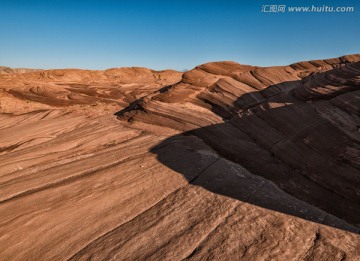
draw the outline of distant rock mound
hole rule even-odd
[[[52,106],[90,105],[101,104],[116,104],[116,106],[126,107],[130,103],[139,98],[147,95],[165,86],[181,81],[182,73],[172,70],[156,71],[144,68],[115,68],[102,71],[98,70],[65,69],[47,70],[12,69],[5,67],[0,71],[7,72],[0,75],[0,90],[11,95],[23,100],[35,102]]]
[[[14,74],[25,73],[38,71],[41,69],[35,69],[19,68],[14,68],[2,66],[0,66],[0,74]]]

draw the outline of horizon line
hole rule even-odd
[[[40,70],[44,71],[49,70],[75,70],[98,71],[104,71],[114,69],[131,68],[135,68],[148,69],[154,71],[171,71],[184,72],[192,70],[199,66],[206,64],[212,63],[231,62],[236,63],[241,65],[245,65],[264,68],[271,67],[275,67],[290,66],[294,64],[300,63],[302,62],[321,61],[332,59],[339,59],[344,58],[350,56],[356,56],[360,55],[360,53],[353,53],[349,54],[345,54],[340,56],[325,58],[321,58],[306,60],[295,61],[291,63],[287,64],[271,65],[255,65],[251,64],[239,63],[238,61],[232,60],[226,60],[208,61],[201,63],[190,69],[185,69],[179,70],[171,68],[161,69],[153,69],[149,67],[143,66],[126,66],[114,67],[110,67],[103,69],[94,69],[74,67],[70,67],[48,68],[42,68],[20,67],[13,67],[4,65],[0,65],[0,68],[6,68],[18,70]]]

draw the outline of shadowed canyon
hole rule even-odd
[[[184,73],[171,70],[157,71],[144,68],[115,68],[102,71],[71,69],[43,70],[0,67],[0,260],[283,260],[360,260],[360,54],[328,59],[299,62],[286,66],[263,67],[239,64],[234,62],[214,62],[201,65]]]

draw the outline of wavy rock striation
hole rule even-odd
[[[167,70],[159,72],[141,68],[124,68],[101,71],[72,70],[51,70],[21,71],[1,69],[0,82],[0,259],[5,260],[90,260],[184,260],[266,260],[356,260],[360,258],[360,55],[349,55],[338,58],[295,63],[289,66],[263,67],[243,65],[232,62],[219,62],[204,64],[184,73]]]

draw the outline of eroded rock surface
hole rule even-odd
[[[0,260],[110,260],[268,260],[360,260],[360,55],[351,55],[338,58],[297,63],[288,66],[262,67],[243,65],[232,62],[218,62],[201,65],[183,74],[175,71],[158,72],[141,68],[126,68],[101,71],[71,70],[53,70],[19,71],[1,68],[0,87]]]

